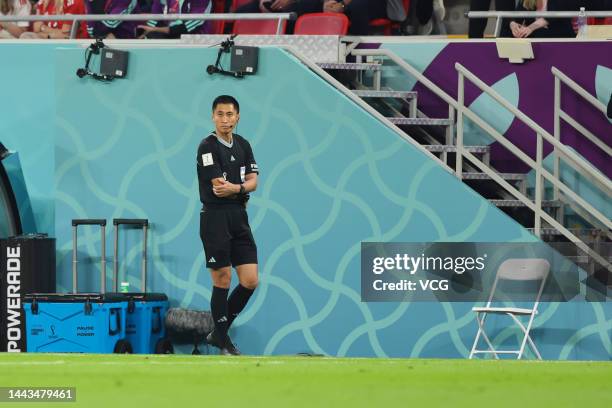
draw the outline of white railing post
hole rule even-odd
[[[455,124],[455,108],[451,105],[449,103],[448,112],[448,117],[451,122],[451,123],[447,128],[445,143],[445,144],[449,145],[453,145],[454,144]]]
[[[279,35],[281,34],[282,29],[282,25],[283,19],[279,17],[277,25],[277,29],[276,34]]]
[[[445,145],[450,146],[454,145],[455,141],[455,109],[452,105],[449,104],[448,111],[448,117],[451,123],[447,126],[445,134]],[[441,155],[441,159],[448,165],[448,152],[444,151]]]
[[[560,79],[555,75],[554,102],[554,138],[560,142],[560,120],[561,98],[561,86]],[[560,179],[560,160],[557,147],[555,146],[553,149],[553,173],[555,178]],[[553,200],[559,200],[559,190],[555,185],[553,188]]]
[[[72,25],[70,30],[69,39],[74,39],[77,37],[79,20],[75,17],[72,21]]]
[[[463,129],[464,95],[464,77],[463,73],[459,72],[458,77],[458,106],[457,113],[456,156],[456,174],[461,181],[462,177],[462,171],[463,149]]]
[[[497,16],[496,21],[494,32],[494,36],[495,38],[499,37],[499,36],[501,32],[502,19],[501,16]]]
[[[544,191],[542,171],[543,142],[542,137],[538,132],[537,136],[536,159],[536,167],[535,171],[536,175],[535,188],[535,207],[536,211],[534,213],[535,218],[534,223],[534,233],[537,237],[541,237],[541,218],[540,214],[542,210],[542,198]]]

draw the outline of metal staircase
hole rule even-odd
[[[454,99],[402,59],[388,50],[358,50],[349,47],[351,55],[357,58],[355,63],[324,63],[317,66],[323,69],[348,91],[382,116],[386,124],[403,133],[404,137],[442,163],[461,180],[520,223],[539,238],[557,248],[570,259],[589,273],[589,278],[599,284],[599,292],[589,296],[598,301],[612,291],[612,221],[564,184],[559,175],[559,163],[561,159],[607,194],[612,197],[612,182],[606,177],[594,171],[585,160],[560,142],[559,123],[563,119],[610,155],[612,149],[559,108],[560,81],[569,86],[590,103],[605,112],[602,104],[555,68],[553,70],[557,86],[555,93],[555,136],[550,134],[509,103],[460,64],[456,64],[459,81],[458,98]],[[467,79],[515,115],[533,130],[537,152],[535,160],[528,156],[485,121],[463,104],[463,86]],[[534,170],[536,175],[536,188],[527,188],[527,174],[497,172],[490,164],[490,146],[463,146],[463,125],[465,116],[475,123]],[[448,117],[428,118],[418,108],[418,94],[413,91],[382,88],[383,67],[388,64],[398,67],[421,83],[449,105]],[[552,144],[554,148],[554,169],[552,173],[543,167],[543,142]],[[570,228],[565,217],[566,210],[571,208],[580,218],[583,228]],[[552,191],[552,197],[546,190]]]

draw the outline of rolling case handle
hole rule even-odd
[[[113,272],[113,291],[118,292],[118,250],[119,228],[120,225],[125,225],[134,226],[143,229],[143,243],[141,275],[141,292],[146,293],[147,263],[147,233],[149,225],[148,219],[113,219],[114,231],[114,249]]]
[[[112,336],[117,335],[121,330],[121,309],[119,308],[112,308],[111,310],[110,308],[109,330],[109,335]],[[113,329],[112,325],[113,319],[112,320],[113,315],[115,318],[115,326]]]
[[[113,219],[113,225],[117,226],[120,225],[133,225],[137,226],[142,227],[148,226],[148,219]]]
[[[73,293],[78,293],[77,254],[77,229],[79,225],[99,225],[101,229],[101,274],[100,278],[101,284],[101,292],[103,295],[106,291],[106,246],[105,242],[106,234],[105,236],[106,220],[104,219],[72,219],[73,237],[72,271],[73,277]]]
[[[163,326],[162,321],[162,314],[161,307],[153,307],[152,310],[154,318],[153,322],[152,323],[152,334],[157,334],[161,332]]]
[[[106,220],[104,219],[73,219],[72,222],[72,226],[85,225],[95,225],[106,226]]]

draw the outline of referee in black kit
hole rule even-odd
[[[249,142],[233,132],[239,120],[239,104],[233,96],[221,95],[214,100],[212,108],[212,117],[216,130],[200,142],[197,155],[197,170],[200,198],[203,204],[200,216],[200,235],[204,248],[207,267],[210,271],[213,284],[211,300],[211,313],[214,320],[214,330],[207,337],[207,342],[216,347],[225,355],[240,355],[239,351],[228,336],[228,330],[237,315],[243,310],[258,284],[258,272],[257,249],[248,221],[246,206],[250,193],[256,189],[257,183],[258,168]],[[228,297],[232,266],[236,269],[239,283]]]

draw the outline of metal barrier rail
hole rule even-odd
[[[296,19],[296,13],[200,13],[198,14],[119,14],[95,15],[88,14],[76,15],[72,14],[52,15],[9,16],[0,16],[0,22],[11,22],[22,21],[26,22],[47,21],[72,21],[72,26],[70,34],[71,39],[76,37],[78,22],[83,21],[138,21],[157,20],[161,21],[176,20],[205,20],[209,21],[222,20],[278,20],[276,35],[280,35],[283,21]]]
[[[537,18],[541,17],[546,18],[572,18],[579,17],[580,11],[469,11],[464,14],[468,18],[496,18],[496,22],[494,34],[495,38],[499,36],[501,29],[501,22],[503,18]],[[585,11],[586,18],[593,17],[599,18],[604,17],[612,17],[612,10],[608,11]]]
[[[458,96],[457,100],[450,96],[411,65],[389,50],[383,49],[353,50],[351,54],[357,56],[387,58],[428,88],[432,92],[449,105],[449,118],[454,118],[454,112],[457,112],[456,137],[446,141],[452,143],[452,139],[456,139],[457,156],[455,170],[457,177],[461,179],[463,170],[463,158],[467,158],[481,171],[490,177],[534,212],[535,235],[541,237],[542,220],[546,221],[576,246],[589,255],[599,264],[612,271],[612,264],[586,245],[582,240],[546,212],[542,208],[544,180],[550,182],[578,206],[590,214],[600,224],[609,231],[612,230],[612,221],[575,193],[556,176],[547,171],[543,165],[543,145],[545,141],[551,144],[557,153],[561,157],[576,171],[596,184],[608,194],[612,194],[612,182],[604,176],[594,171],[591,165],[562,143],[502,97],[459,63],[454,64],[459,76]],[[471,120],[507,149],[533,169],[536,174],[536,196],[534,201],[502,178],[487,164],[465,149],[463,143],[463,128],[464,116]],[[464,77],[499,103],[516,117],[532,129],[536,135],[537,150],[536,159],[532,159],[464,104]]]
[[[564,158],[571,167],[589,180],[598,184],[606,194],[610,195],[612,191],[612,182],[603,175],[598,173],[583,159],[541,127],[530,118],[513,106],[493,89],[460,64],[455,62],[455,67],[458,72],[458,92],[457,141],[457,171],[461,171],[461,156],[466,157],[483,172],[487,174],[534,212],[535,234],[540,237],[541,224],[543,220],[547,221],[551,226],[559,231],[571,242],[608,270],[612,272],[612,264],[592,249],[571,232],[563,225],[543,210],[542,205],[544,193],[544,181],[549,182],[571,200],[589,213],[609,231],[612,230],[612,221],[586,201],[555,175],[546,170],[543,164],[543,145],[544,141],[551,143],[557,154]],[[463,119],[464,115],[473,121],[482,129],[534,170],[536,175],[535,198],[534,202],[517,190],[471,153],[465,150],[463,146]],[[495,100],[535,132],[537,145],[536,152],[536,160],[532,159],[481,118],[473,113],[464,103],[464,79],[468,80]]]

